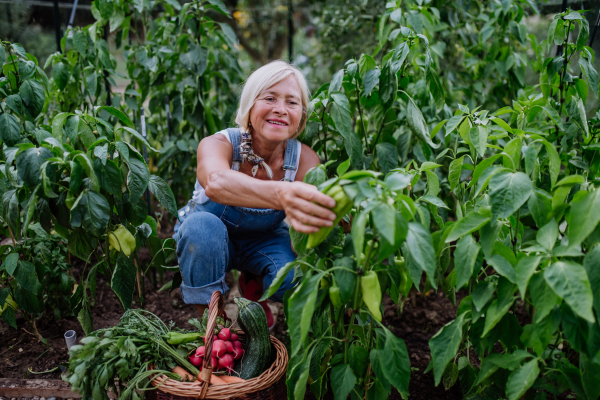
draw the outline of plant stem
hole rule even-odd
[[[358,88],[359,82],[358,84],[358,80],[356,77],[357,93],[357,106],[360,118],[361,118],[361,122],[363,133],[365,144],[365,148],[368,148],[367,135],[366,129],[365,127],[363,115],[362,110],[360,104],[360,91]]]
[[[373,142],[372,147],[369,153],[372,154],[373,154],[375,148],[380,135],[382,131],[385,124],[383,121],[380,126],[379,130]],[[387,109],[384,113],[384,117],[382,118],[385,118],[385,114],[387,113]]]
[[[326,106],[324,106],[323,111],[321,117],[321,122],[323,129],[323,139],[319,134],[319,140],[321,143],[322,151],[323,149],[324,159],[325,163],[327,163],[327,151],[326,147],[327,135],[327,125],[324,121],[324,115],[326,111]]]

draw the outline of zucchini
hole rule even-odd
[[[240,366],[236,368],[240,373],[240,378],[247,380],[259,376],[268,368],[271,361],[271,344],[265,312],[261,305],[257,303],[244,298],[235,298],[234,300],[239,308],[237,321],[246,336],[246,341],[244,347],[245,352],[244,356],[241,360]]]

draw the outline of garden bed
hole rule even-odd
[[[397,306],[387,297],[385,301],[385,311],[383,323],[394,333],[405,340],[411,361],[412,373],[410,385],[411,399],[463,399],[458,385],[446,392],[442,385],[435,387],[432,374],[423,374],[430,359],[428,341],[443,325],[455,317],[456,309],[441,293],[430,295],[418,294],[406,302],[401,316],[397,315]],[[64,332],[71,329],[76,330],[78,338],[83,337],[83,332],[76,318],[70,317],[57,322],[51,319],[44,319],[38,327],[39,332],[47,340],[48,346],[41,342],[29,330],[22,319],[17,320],[20,329],[16,330],[0,324],[0,337],[5,346],[4,352],[0,354],[0,378],[21,379],[38,379],[51,380],[60,379],[60,369],[54,372],[41,375],[32,374],[29,369],[35,372],[45,371],[56,367],[69,360],[63,336]],[[174,321],[178,327],[193,328],[186,321],[198,315],[194,308],[183,303],[179,289],[174,291],[170,295],[166,292],[157,293],[148,279],[146,280],[147,298],[146,309],[154,313],[165,321]],[[93,311],[94,328],[98,329],[116,325],[123,311],[117,298],[104,279],[100,279],[98,287],[98,299]],[[286,327],[281,306],[272,303],[277,312],[278,323],[273,334],[284,341]],[[237,293],[237,283],[226,299],[226,310],[235,313],[233,298]],[[390,399],[400,399],[399,394],[394,390]],[[228,285],[233,282],[232,274],[227,274]],[[133,307],[140,307],[137,301]],[[0,398],[3,391],[0,387]]]

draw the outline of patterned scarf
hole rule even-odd
[[[250,133],[245,132],[241,132],[242,140],[240,147],[240,154],[242,158],[242,163],[248,161],[254,164],[252,170],[252,174],[254,178],[258,170],[258,166],[261,165],[266,171],[268,175],[272,180],[273,176],[273,173],[271,169],[264,160],[263,158],[255,154],[252,148],[252,137]]]

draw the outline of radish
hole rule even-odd
[[[237,340],[233,342],[233,346],[235,347],[242,348],[242,343],[238,340]]]
[[[195,353],[197,357],[203,357],[205,353],[205,346],[201,346],[197,348],[196,353]]]
[[[228,372],[234,371],[233,370],[233,361],[234,361],[233,357],[229,354],[226,354],[219,358],[219,367],[225,368]]]
[[[227,348],[224,341],[222,340],[215,340],[213,344],[212,352],[212,356],[220,357],[226,353],[227,352]]]
[[[232,353],[234,348],[233,343],[230,341],[226,341],[224,342],[225,344],[227,349],[227,353]]]
[[[217,363],[217,358],[213,356],[211,358],[212,367],[215,369],[217,369],[218,361]]]
[[[193,355],[189,357],[190,363],[195,366],[198,367],[202,364],[203,358],[203,357],[195,355]]]
[[[218,335],[219,340],[220,339],[226,341],[230,340],[231,334],[230,329],[228,328],[222,328]]]
[[[233,350],[233,359],[236,360],[240,359],[244,354],[245,352],[242,348],[238,347],[234,347]]]
[[[233,341],[237,341],[239,338],[237,334],[233,333],[231,333],[231,335],[230,340]]]

